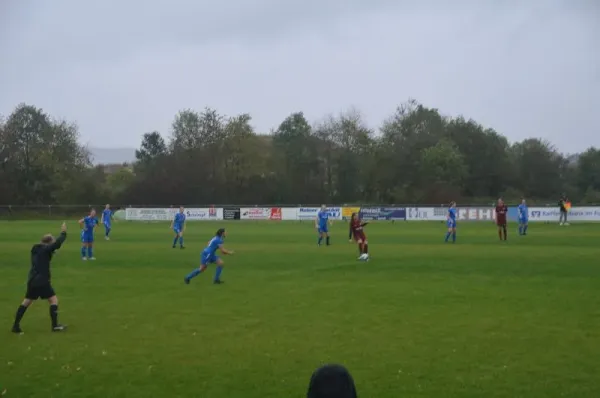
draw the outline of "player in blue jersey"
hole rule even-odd
[[[518,207],[519,232],[519,235],[527,235],[528,223],[528,207],[526,203],[526,200],[523,198],[520,205]]]
[[[445,242],[449,241],[450,236],[452,236],[452,242],[455,243],[456,241],[456,237],[457,215],[456,202],[452,201],[450,204],[446,218],[447,222],[447,227],[448,229],[445,238]]]
[[[315,226],[318,231],[319,236],[318,237],[318,245],[321,246],[324,237],[325,238],[327,247],[330,245],[330,238],[328,230],[329,224],[329,213],[327,209],[326,205],[322,205],[321,209],[318,211],[317,216],[315,222]]]
[[[106,240],[110,240],[109,235],[111,231],[112,222],[113,214],[109,204],[106,204],[106,206],[102,214],[101,218],[101,222],[104,226],[105,230],[105,238]]]
[[[181,206],[178,213],[177,212],[171,224],[170,228],[175,232],[175,236],[172,247],[175,249],[178,241],[181,249],[184,249],[184,241],[183,234],[185,230],[186,224],[186,216],[184,212],[184,208],[185,207]]]
[[[81,248],[81,256],[83,261],[90,260],[95,260],[93,254],[94,234],[94,230],[98,222],[95,209],[91,209],[89,215],[85,217],[78,221],[82,229],[81,234],[82,247]]]
[[[233,251],[227,250],[223,247],[224,239],[226,236],[226,230],[222,228],[217,231],[215,235],[208,243],[207,247],[202,251],[201,256],[200,267],[194,270],[184,278],[184,283],[189,284],[191,279],[195,277],[204,271],[205,271],[209,264],[217,264],[213,284],[219,284],[223,283],[220,278],[223,267],[223,261],[216,253],[219,249],[223,255],[230,255],[234,253]]]

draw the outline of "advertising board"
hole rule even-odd
[[[257,208],[241,208],[241,220],[269,220],[271,216],[271,208],[255,207]]]

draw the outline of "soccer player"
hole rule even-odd
[[[563,194],[560,199],[558,203],[560,212],[559,225],[564,226],[562,225],[567,226],[569,225],[567,217],[568,215],[567,204],[569,200],[568,199],[565,194]]]
[[[456,237],[457,215],[456,202],[452,201],[450,204],[446,218],[447,222],[447,227],[448,229],[445,238],[446,244],[449,240],[450,236],[452,236],[452,243],[456,243]]]
[[[497,202],[495,209],[496,224],[498,228],[498,235],[500,240],[507,241],[507,217],[508,209],[501,198]]]
[[[106,204],[106,206],[102,214],[101,219],[101,223],[104,225],[105,229],[105,238],[106,240],[110,240],[109,235],[111,231],[111,227],[113,215],[113,213],[111,209],[109,204]]]
[[[67,237],[67,228],[64,222],[61,227],[61,233],[59,237],[55,238],[50,234],[43,236],[40,243],[34,245],[31,250],[31,266],[28,277],[27,287],[25,298],[22,302],[17,311],[12,329],[12,333],[23,334],[20,323],[27,309],[33,302],[40,298],[48,300],[50,307],[50,312],[52,331],[57,332],[61,332],[67,327],[58,323],[58,299],[51,284],[50,262],[55,251],[59,249]]]
[[[320,210],[317,214],[315,222],[315,226],[318,231],[319,236],[318,239],[318,245],[321,246],[324,237],[326,240],[326,245],[329,246],[330,244],[330,239],[328,230],[329,224],[329,214],[326,205],[322,205]]]
[[[223,268],[223,262],[221,258],[215,254],[219,250],[225,255],[232,255],[234,251],[227,250],[223,247],[224,239],[226,236],[226,230],[222,228],[217,231],[215,235],[208,243],[207,247],[201,252],[201,263],[199,268],[195,269],[184,278],[184,283],[189,284],[191,279],[195,277],[204,271],[205,271],[209,264],[217,263],[213,284],[219,284],[224,283],[220,278]]]
[[[519,232],[519,235],[527,235],[528,223],[528,208],[526,202],[527,201],[523,198],[520,205],[518,207]]]
[[[368,250],[368,242],[364,231],[364,227],[369,223],[364,222],[358,217],[357,213],[353,213],[351,217],[350,224],[350,233],[354,238],[358,245],[359,253],[359,260],[363,260],[368,261],[369,257]]]
[[[177,212],[175,216],[171,223],[170,227],[175,233],[175,239],[174,237],[172,248],[176,248],[177,242],[179,242],[181,249],[184,249],[184,241],[183,234],[185,230],[186,224],[186,217],[184,213],[184,208],[185,207],[181,206],[178,213]]]
[[[78,221],[82,228],[81,235],[82,246],[81,251],[82,261],[90,260],[95,260],[93,254],[94,234],[94,230],[98,222],[95,209],[91,209],[89,215],[85,217]]]

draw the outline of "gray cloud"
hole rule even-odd
[[[297,0],[156,1],[107,1],[94,3],[64,0],[58,1],[8,1],[0,7],[0,52],[9,62],[0,63],[0,112],[7,113],[20,101],[36,104],[55,115],[78,121],[85,141],[97,146],[137,146],[142,133],[157,128],[166,136],[174,114],[181,108],[211,106],[226,114],[252,113],[257,130],[267,132],[293,111],[303,110],[312,120],[356,106],[374,128],[393,112],[396,105],[411,97],[451,115],[463,114],[497,130],[513,141],[532,136],[547,138],[564,151],[579,151],[590,145],[600,146],[600,124],[595,114],[600,105],[600,54],[600,29],[595,22],[599,8],[594,2],[543,1],[497,5],[487,2],[401,1]]]

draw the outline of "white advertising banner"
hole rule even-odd
[[[184,212],[186,216],[186,220],[193,221],[202,220],[200,221],[219,220],[223,220],[223,208],[186,208]]]
[[[406,220],[413,221],[442,221],[446,219],[447,212],[447,208],[441,208],[443,207],[435,208],[420,208],[416,207],[410,208],[406,208]]]
[[[317,214],[320,209],[317,207],[302,207],[297,209],[297,219],[300,220],[315,220]]]
[[[127,208],[125,212],[125,216],[126,220],[137,221],[169,221],[173,219],[174,215],[179,209],[173,208]]]
[[[281,209],[282,211],[282,220],[287,221],[291,221],[298,220],[298,208],[285,208],[285,207]]]
[[[406,220],[411,221],[445,221],[449,210],[447,207],[421,208],[414,207],[412,208],[406,208]],[[466,207],[462,208],[457,208],[457,221],[492,221],[494,218],[494,209],[485,207]]]
[[[315,220],[320,209],[319,207],[302,207],[297,209],[297,220]],[[327,211],[331,220],[342,220],[342,207],[328,207]]]
[[[241,208],[241,220],[267,220],[271,219],[271,208],[266,208],[259,207],[255,208]]]
[[[568,222],[577,221],[600,221],[600,207],[573,207],[568,213]],[[558,208],[538,207],[529,207],[529,222],[543,221],[550,221],[559,222],[560,212]]]

